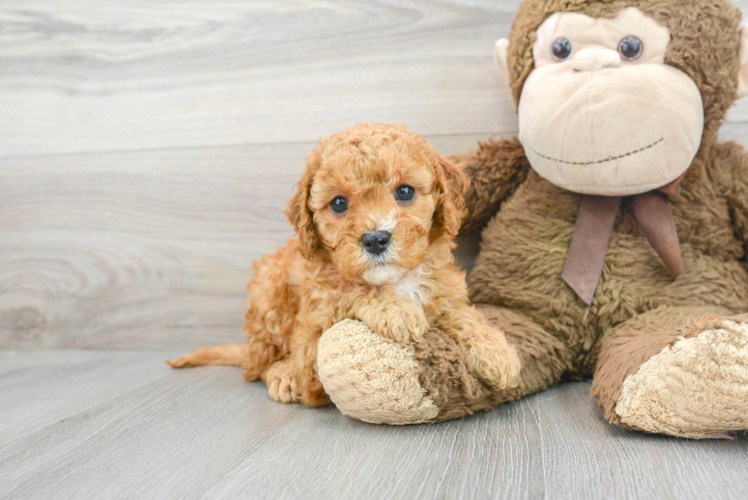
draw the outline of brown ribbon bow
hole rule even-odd
[[[572,237],[568,256],[562,275],[564,280],[586,304],[590,305],[598,285],[616,216],[620,208],[622,197],[612,197],[585,195],[582,201]],[[678,195],[682,177],[660,189],[635,196],[632,202],[634,215],[642,232],[674,278],[683,272],[683,266],[677,232],[667,195]]]

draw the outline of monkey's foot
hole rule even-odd
[[[727,319],[713,321],[697,336],[681,340],[663,350],[644,363],[636,373],[626,378],[621,395],[617,402],[615,409],[623,424],[654,433],[663,433],[683,437],[704,438],[731,431],[748,429],[748,323]]]

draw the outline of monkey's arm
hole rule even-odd
[[[529,163],[525,155],[524,149],[516,138],[506,140],[490,140],[480,143],[476,149],[466,154],[454,156],[452,160],[462,164],[471,182],[466,198],[466,206],[469,214],[464,219],[460,234],[464,235],[479,231],[498,210],[502,202],[510,196],[519,184],[525,180],[529,167]]]

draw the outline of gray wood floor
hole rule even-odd
[[[0,498],[486,498],[748,498],[748,438],[742,434],[733,441],[686,441],[631,432],[606,425],[589,393],[589,383],[570,383],[472,417],[432,426],[391,427],[370,425],[344,417],[332,407],[313,409],[271,402],[262,383],[243,383],[239,369],[220,367],[173,371],[162,360],[179,352],[173,349],[132,351],[3,351],[0,361]]]
[[[316,140],[361,121],[404,122],[447,154],[467,151],[481,138],[516,133],[514,105],[491,60],[494,40],[507,34],[519,0],[85,0],[20,0],[0,2],[0,498],[653,498],[748,498],[748,439],[742,434],[733,441],[685,441],[624,431],[605,425],[585,383],[568,384],[473,417],[429,427],[376,427],[345,418],[332,407],[314,410],[272,403],[261,384],[244,384],[235,368],[171,371],[162,361],[198,345],[241,340],[241,324],[251,261],[283,244],[292,233],[281,212]],[[748,144],[748,98],[731,110],[721,136]],[[458,248],[461,263],[468,268],[478,247],[473,239]],[[734,2],[747,12],[748,0]]]

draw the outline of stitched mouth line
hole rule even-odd
[[[562,160],[544,155],[533,148],[532,151],[537,155],[545,159],[565,164],[573,165],[586,166],[600,164],[612,161],[633,155],[652,148],[665,141],[663,137],[657,141],[647,146],[627,153],[592,162],[574,162]]]

